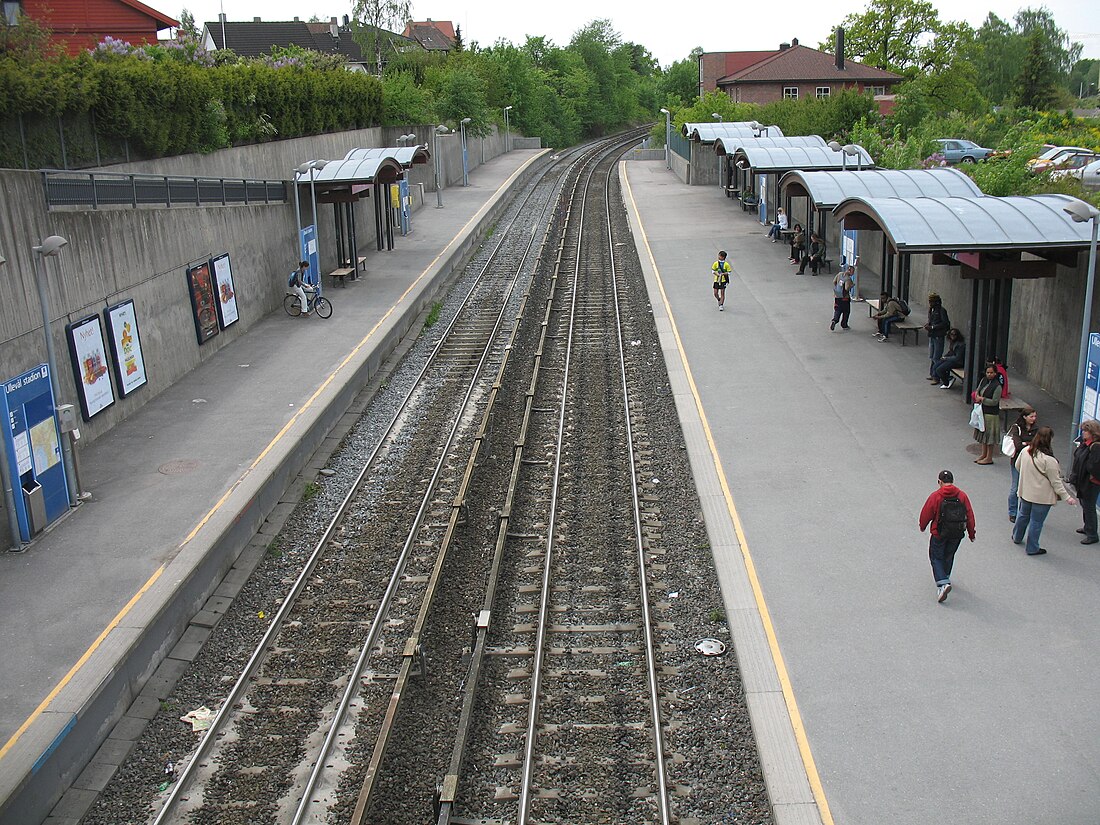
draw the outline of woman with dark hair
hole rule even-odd
[[[1098,543],[1097,512],[1096,508],[1097,500],[1100,495],[1100,422],[1092,419],[1081,423],[1081,437],[1074,451],[1070,479],[1076,491],[1082,508],[1083,526],[1077,532],[1085,534],[1080,544],[1088,545]]]
[[[1038,545],[1045,520],[1052,506],[1060,500],[1065,500],[1071,505],[1076,504],[1076,499],[1070,494],[1062,480],[1058,461],[1054,458],[1051,445],[1053,432],[1050,427],[1044,426],[1037,429],[1029,445],[1016,456],[1015,463],[1020,475],[1018,492],[1019,502],[1019,513],[1012,532],[1012,541],[1016,544],[1024,543],[1025,533],[1027,538],[1026,551],[1029,556],[1042,555],[1048,552]]]
[[[1010,460],[1011,478],[1012,478],[1008,500],[1008,506],[1009,520],[1015,523],[1018,510],[1018,495],[1019,475],[1014,460],[1031,441],[1036,431],[1037,414],[1035,410],[1030,407],[1025,407],[1021,412],[1015,423],[1009,429],[1007,434],[1012,438],[1015,450]]]
[[[981,404],[983,417],[984,429],[974,428],[974,440],[980,444],[982,451],[975,463],[981,465],[993,464],[994,445],[999,445],[1001,440],[999,406],[1002,390],[996,370],[991,366],[987,366],[985,376],[973,393],[973,402]]]
[[[795,223],[792,236],[790,242],[791,253],[789,263],[793,265],[800,263],[805,242],[805,233],[800,223]]]
[[[952,369],[962,367],[965,362],[965,341],[961,332],[956,328],[951,328],[946,335],[944,356],[933,365],[933,380],[938,380],[941,389],[948,389],[954,384],[955,378],[951,373]]]

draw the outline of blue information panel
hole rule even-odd
[[[1100,333],[1090,332],[1085,380],[1083,390],[1081,421],[1086,421],[1092,419],[1100,420]]]
[[[305,280],[312,285],[317,286],[321,284],[319,261],[319,253],[316,228],[313,224],[300,230],[300,248],[301,260],[309,261],[309,271]]]
[[[59,431],[54,413],[54,400],[47,364],[43,364],[3,383],[0,400],[6,424],[3,429],[3,447],[7,454],[16,511],[21,537],[25,542],[66,511],[70,504],[68,496]]]

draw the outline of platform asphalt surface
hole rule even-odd
[[[787,246],[766,241],[765,228],[714,187],[686,187],[660,162],[627,162],[627,208],[640,219],[639,248],[658,320],[665,300],[672,313],[664,338],[670,371],[682,353],[696,389],[676,396],[690,446],[704,414],[713,438],[701,439],[711,475],[727,481],[732,512],[706,514],[720,571],[741,568],[741,550],[758,579],[759,593],[746,595],[743,571],[722,577],[728,612],[735,613],[750,599],[765,606],[791,686],[795,732],[804,725],[812,774],[820,776],[825,820],[851,825],[1094,823],[1100,820],[1100,718],[1095,699],[1100,681],[1100,548],[1079,545],[1080,510],[1062,503],[1052,510],[1042,536],[1049,555],[1029,558],[1009,540],[1007,459],[998,454],[994,466],[979,467],[959,389],[944,391],[927,382],[927,348],[877,342],[864,305],[853,304],[850,332],[831,332],[831,276],[799,276],[787,262]],[[917,532],[917,514],[943,468],[951,469],[976,511],[977,541],[960,547],[948,601],[938,605],[927,555],[927,534]],[[1011,376],[1012,392],[1030,402],[1055,432],[1055,450],[1065,470],[1070,411],[1030,383]],[[728,250],[733,270],[724,313],[716,311],[709,268],[720,249]],[[775,734],[774,717],[754,714],[754,728],[781,751],[791,732]],[[755,673],[771,668],[751,652],[746,687],[752,708]],[[707,507],[706,476],[693,456],[693,466]],[[1076,332],[1067,330],[1066,348],[1077,349]],[[785,783],[798,796],[799,781]]]
[[[377,351],[403,312],[422,306],[454,248],[468,241],[489,207],[504,197],[517,176],[540,152],[518,149],[491,161],[470,174],[470,186],[445,189],[443,209],[436,209],[434,193],[413,216],[410,236],[396,236],[393,252],[367,252],[367,275],[343,288],[324,286],[335,309],[332,318],[289,317],[279,309],[80,454],[81,483],[93,496],[20,555],[0,553],[0,797],[0,806],[76,713],[81,714],[100,683],[110,675],[134,637],[172,595],[175,584],[253,499],[273,466],[364,358],[382,358]]]

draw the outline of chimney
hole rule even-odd
[[[343,17],[343,26],[346,30],[350,25],[350,20],[349,15],[345,14]]]
[[[300,18],[297,16],[296,15],[293,19],[293,22],[300,22]]]
[[[333,38],[337,39],[339,38],[338,21],[337,17],[334,16],[330,18],[329,29],[330,34]]]
[[[262,17],[256,16],[253,21],[254,23],[258,23],[262,22],[261,18]]]
[[[837,27],[836,32],[835,59],[836,68],[840,71],[843,71],[845,67],[844,48],[844,31],[843,27]]]
[[[791,46],[794,47],[799,45],[799,41],[798,38],[792,38],[791,42]]]
[[[789,43],[784,42],[779,44],[779,51],[783,51],[787,50],[791,47]]]
[[[220,23],[224,24],[227,20],[226,13],[222,12],[218,14],[218,19]]]

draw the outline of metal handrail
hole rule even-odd
[[[288,181],[282,180],[188,176],[176,176],[42,169],[41,172],[47,208],[66,206],[88,206],[95,210],[108,205],[137,207],[141,206],[214,205],[244,205],[282,203],[288,202]]]

